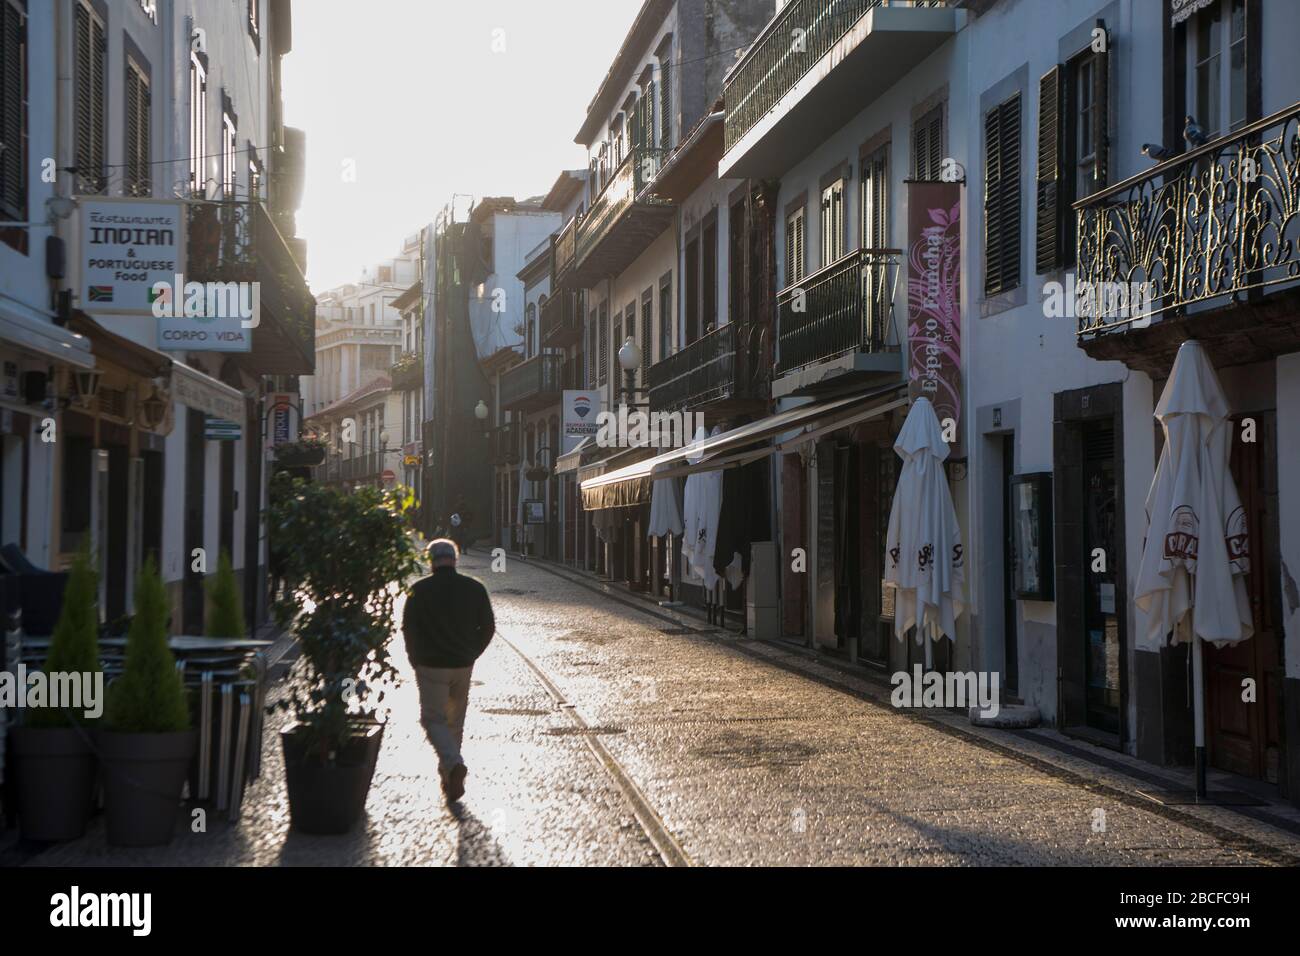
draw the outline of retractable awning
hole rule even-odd
[[[554,470],[557,475],[569,473],[577,471],[583,462],[584,457],[590,458],[591,451],[595,448],[595,439],[592,435],[581,439],[579,443],[570,451],[558,456]]]
[[[885,413],[908,404],[906,385],[892,384],[870,391],[813,402],[766,417],[694,443],[586,479],[581,482],[584,509],[588,511],[634,505],[649,501],[653,480],[739,466],[780,451],[784,452],[836,430]]]

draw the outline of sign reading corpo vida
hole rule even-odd
[[[908,184],[908,328],[909,380],[919,382],[922,394],[929,399],[941,424],[949,420],[959,426],[962,400],[961,366],[960,239],[960,182],[913,182]],[[950,448],[955,455],[959,452],[960,427]]]
[[[87,312],[153,315],[153,288],[158,281],[172,282],[184,269],[184,220],[182,203],[158,200],[81,199],[81,305]]]
[[[561,437],[561,455],[572,451],[583,438],[596,435],[598,428],[597,421],[601,407],[601,393],[597,390],[563,390],[563,433]]]

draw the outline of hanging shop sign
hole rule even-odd
[[[272,410],[272,422],[270,431],[272,444],[277,445],[295,440],[296,437],[292,430],[291,416],[296,413],[293,407],[295,395],[288,393],[275,393],[270,396],[270,402]]]
[[[153,315],[156,283],[172,283],[185,267],[185,223],[183,203],[163,200],[141,199],[84,198],[79,201],[81,226],[80,277],[81,308],[90,313]]]
[[[205,423],[205,439],[221,441],[236,441],[241,438],[242,430],[239,422],[221,419],[209,418]]]
[[[596,435],[598,430],[597,421],[601,407],[601,394],[599,390],[563,390],[563,418],[560,454],[564,454],[573,450],[583,438]]]
[[[960,268],[961,259],[960,182],[912,182],[908,184],[908,328],[909,380],[920,383],[921,393],[929,399],[945,432],[951,434],[950,457],[962,458],[960,420],[962,402]]]

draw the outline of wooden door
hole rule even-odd
[[[1250,565],[1247,581],[1255,632],[1249,640],[1218,650],[1207,644],[1205,648],[1207,749],[1210,764],[1220,769],[1273,782],[1278,780],[1281,664],[1280,659],[1280,633],[1277,614],[1277,485],[1275,412],[1254,412],[1233,420],[1235,435],[1232,443],[1231,470],[1245,511]],[[1255,442],[1242,441],[1243,417],[1255,420]],[[1244,700],[1248,686],[1253,681],[1254,701]]]
[[[778,556],[782,567],[782,633],[786,636],[802,636],[805,632],[807,573],[792,570],[793,552],[796,548],[804,549],[805,557],[808,546],[804,532],[805,498],[805,470],[798,454],[785,454],[782,459],[782,479],[781,540],[784,553]]]

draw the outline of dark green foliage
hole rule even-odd
[[[166,589],[151,558],[140,573],[135,585],[135,612],[128,635],[123,673],[110,685],[105,721],[112,730],[124,732],[153,733],[174,732],[188,729],[190,721],[185,689],[168,644],[167,624],[169,613]]]
[[[207,630],[208,637],[243,638],[247,636],[242,609],[242,600],[228,551],[221,549],[216,577],[207,583],[207,591],[211,606]]]
[[[365,487],[348,492],[277,473],[272,484],[268,530],[285,583],[284,598],[275,607],[278,622],[291,626],[302,647],[305,674],[284,703],[302,725],[309,744],[325,760],[348,739],[352,719],[372,713],[381,696],[374,685],[392,674],[387,646],[395,625],[394,604],[406,580],[421,568],[418,551],[408,532],[413,497],[409,489],[386,491]]]
[[[63,604],[53,634],[44,669],[48,673],[97,673],[101,670],[98,642],[98,612],[97,605],[98,579],[88,547],[83,547],[75,556],[63,597]],[[26,715],[26,725],[34,727],[66,727],[72,725],[73,719],[63,711],[53,708],[35,708]],[[78,723],[87,722],[81,711],[73,715]]]

